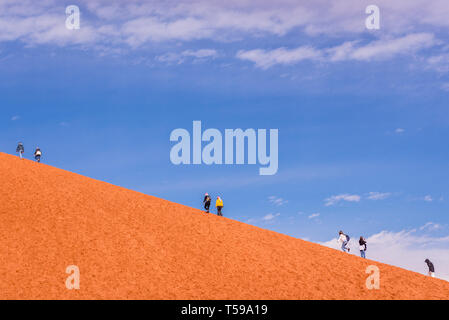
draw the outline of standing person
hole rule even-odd
[[[203,201],[204,205],[204,207],[207,213],[209,213],[209,210],[211,202],[211,198],[208,193],[206,193]]]
[[[359,241],[359,245],[360,253],[362,258],[366,258],[365,251],[366,253],[367,248],[367,244],[365,239],[361,236],[360,237]]]
[[[427,265],[429,269],[428,274],[431,277],[435,277],[435,271],[433,263],[428,259],[426,259],[425,262]]]
[[[347,245],[350,239],[351,238],[347,235],[342,232],[344,231],[339,231],[339,239],[336,241],[339,243],[341,243],[341,248],[343,251],[344,252],[348,251],[349,253],[350,249]]]
[[[34,154],[35,158],[35,159],[39,164],[41,159],[42,153],[39,147],[37,147]]]
[[[19,154],[20,159],[23,159],[24,147],[22,142],[19,142],[17,148],[16,147],[16,152],[20,153]]]
[[[216,201],[217,215],[219,216],[223,216],[222,212],[221,211],[223,207],[223,203],[222,199],[218,196]]]

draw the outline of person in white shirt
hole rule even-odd
[[[350,249],[347,245],[350,239],[351,238],[347,235],[342,232],[344,231],[339,231],[339,237],[337,241],[340,245],[341,242],[341,248],[345,253],[346,251],[349,252],[350,250]]]
[[[34,154],[35,158],[35,160],[39,163],[41,159],[42,153],[39,147],[37,147]]]

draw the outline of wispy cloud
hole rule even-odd
[[[443,226],[439,224],[431,222],[429,222],[419,228],[420,231],[424,230],[435,231],[443,228]]]
[[[391,193],[372,192],[371,192],[369,192],[366,197],[367,199],[372,200],[382,200],[387,198],[391,196]]]
[[[313,219],[319,217],[320,215],[320,213],[314,213],[308,216],[309,219]]]
[[[0,42],[18,41],[29,47],[39,45],[75,46],[107,52],[127,52],[123,48],[134,50],[147,48],[156,43],[185,43],[200,40],[240,43],[246,38],[275,37],[284,36],[291,32],[300,32],[312,38],[320,36],[335,37],[349,36],[353,39],[366,32],[364,24],[364,10],[367,4],[356,0],[347,0],[336,5],[330,0],[317,0],[312,2],[287,0],[258,2],[231,0],[227,1],[211,0],[181,0],[174,2],[142,2],[111,0],[78,0],[81,11],[81,28],[75,31],[65,29],[65,4],[55,0],[38,1],[24,0],[19,3],[15,1],[0,1]],[[438,41],[432,33],[416,32],[424,26],[446,33],[449,29],[447,0],[434,0],[430,2],[423,0],[405,1],[377,0],[376,4],[382,8],[382,37],[365,45],[354,41],[346,41],[334,47],[319,49],[304,45],[293,49],[280,48],[269,50],[260,49],[239,51],[238,58],[253,61],[259,68],[267,68],[276,64],[288,65],[305,60],[314,60],[325,55],[328,61],[357,60],[366,61],[393,57],[399,54],[410,53],[436,45]],[[446,56],[441,51],[427,62],[440,68]]]
[[[13,116],[11,119],[11,121],[16,121],[20,119],[20,116],[16,115],[17,116]]]
[[[280,216],[280,213],[276,213],[274,214],[270,213],[266,215],[261,219],[265,221],[270,221],[274,219],[279,216]]]
[[[217,50],[212,49],[201,49],[197,50],[186,50],[182,52],[178,53],[170,52],[162,55],[156,56],[155,60],[160,62],[164,62],[168,64],[180,64],[184,62],[189,58],[193,58],[196,61],[204,61],[208,59],[212,59],[218,56]]]
[[[395,133],[400,134],[405,132],[405,129],[401,128],[397,128],[396,130],[395,128]]]
[[[439,42],[432,33],[416,33],[397,38],[390,38],[377,40],[362,46],[356,46],[354,42],[346,42],[339,46],[329,50],[332,61],[353,60],[366,61],[388,59],[400,54],[410,54],[422,49],[432,47],[439,43]]]
[[[432,196],[431,195],[428,195],[424,196],[423,200],[427,202],[432,202],[433,200]]]
[[[304,60],[317,60],[321,57],[322,53],[320,51],[308,46],[305,46],[289,50],[285,48],[279,48],[274,50],[268,51],[260,49],[251,50],[247,51],[242,50],[237,53],[236,57],[242,60],[247,60],[255,63],[256,66],[262,69],[268,69],[274,65],[279,64],[288,65],[297,63]]]
[[[285,200],[282,198],[274,196],[269,196],[271,197],[268,197],[269,202],[277,206],[281,206],[289,202],[287,201],[289,200]]]
[[[441,53],[443,54],[434,55],[428,58],[427,59],[427,67],[441,73],[445,73],[449,72],[449,53]]]
[[[361,198],[359,195],[343,194],[339,194],[341,195],[335,195],[325,199],[325,206],[331,206],[336,204],[342,201],[351,202],[359,202]]]
[[[201,59],[206,58],[213,58],[217,56],[218,54],[216,50],[212,49],[200,49],[198,50],[187,50],[183,52],[182,53],[183,56],[189,56]]]
[[[379,60],[392,58],[400,54],[410,54],[422,49],[432,47],[439,43],[431,33],[420,33],[416,34],[410,34],[402,37],[377,40],[361,46],[358,41],[345,42],[342,44],[334,47],[319,49],[308,46],[303,46],[292,49],[288,49],[283,47],[271,50],[254,49],[246,51],[242,50],[237,53],[236,57],[242,60],[247,60],[255,63],[256,67],[263,69],[267,69],[275,65],[291,65],[305,60],[335,62],[353,60],[364,61]]]

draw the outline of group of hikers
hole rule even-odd
[[[341,243],[341,248],[343,252],[350,252],[350,249],[348,245],[350,240],[350,236],[346,234],[342,231],[340,229],[339,234],[339,236],[337,241],[340,245]],[[364,237],[360,236],[359,242],[359,246],[360,254],[362,258],[366,258],[367,243]],[[427,265],[429,270],[427,274],[431,277],[435,277],[435,271],[433,263],[428,259],[424,261]]]
[[[204,208],[206,211],[206,213],[209,213],[211,203],[212,199],[208,193],[205,193],[205,196],[203,201],[204,207]],[[222,211],[223,205],[223,201],[220,196],[217,196],[216,202],[217,214],[219,216],[223,216]]]
[[[346,234],[342,231],[339,231],[339,236],[337,241],[341,246],[342,252],[350,252],[350,249],[348,245],[350,240],[350,236]],[[359,244],[360,256],[366,259],[367,243],[364,237],[360,235]],[[206,192],[203,200],[204,208],[206,213],[210,213],[210,208],[212,197]],[[219,195],[217,197],[215,205],[217,210],[217,216],[223,216],[222,212],[223,206],[223,201]],[[433,263],[427,258],[425,261],[429,269],[428,275],[435,278],[435,272]],[[16,151],[19,155],[20,159],[23,159],[23,155],[25,151],[23,143],[19,141]],[[34,155],[36,161],[40,162],[42,156],[42,152],[38,146],[35,150]]]
[[[17,147],[16,150],[16,151],[19,155],[20,159],[23,159],[23,155],[25,151],[24,146],[22,142],[19,142]],[[34,155],[36,161],[39,162],[40,162],[42,156],[42,152],[38,146],[35,150]]]
[[[342,231],[339,231],[339,237],[337,241],[341,245],[341,249],[345,252],[350,252],[350,247],[349,249],[348,245],[350,238],[350,236],[346,234]],[[360,236],[359,242],[359,246],[360,254],[362,258],[366,258],[366,254],[365,253],[367,249],[367,243],[363,236]]]

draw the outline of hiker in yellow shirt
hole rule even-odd
[[[221,211],[223,207],[223,200],[218,196],[216,201],[217,215],[219,216],[223,216],[223,215]]]

